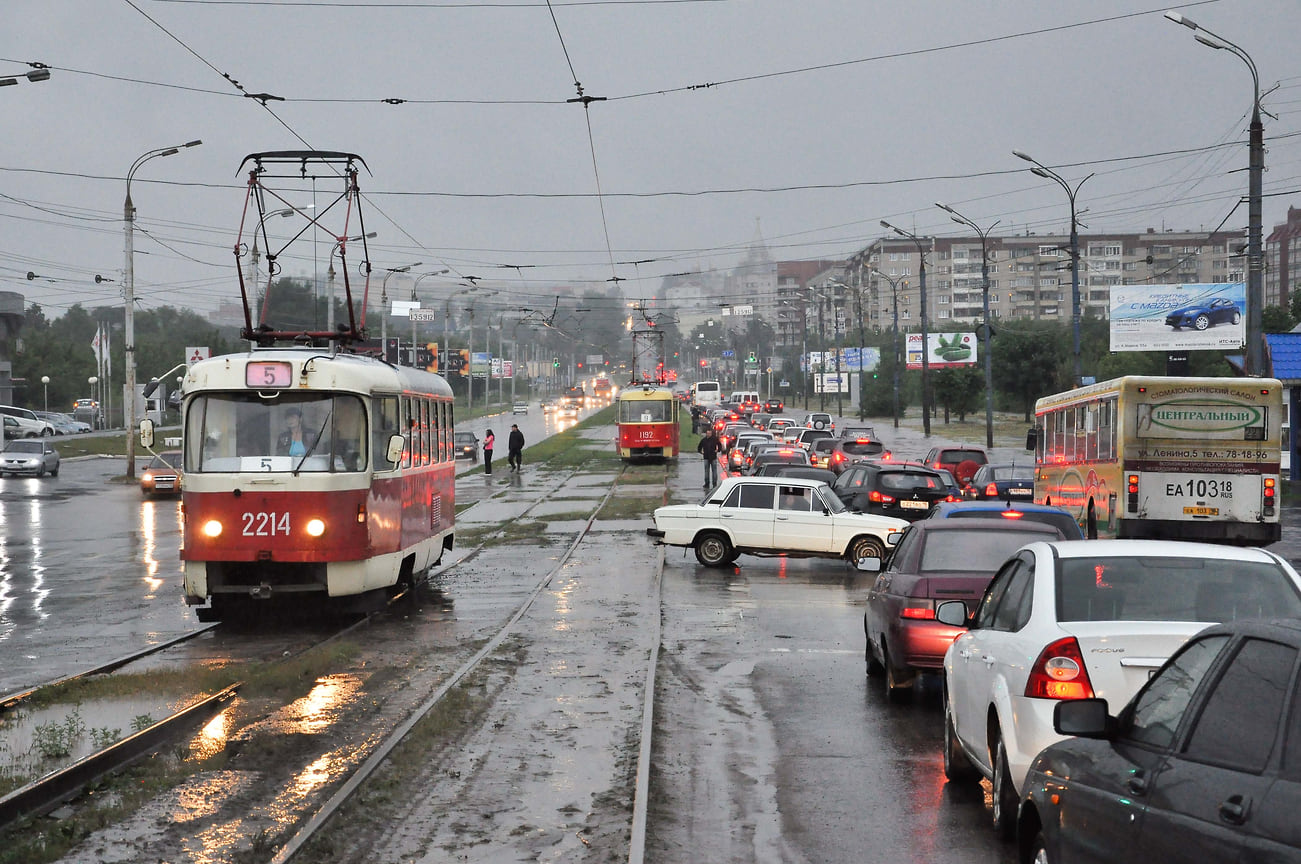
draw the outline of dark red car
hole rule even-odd
[[[961,599],[971,615],[996,571],[1019,547],[1035,541],[1064,539],[1058,529],[1048,524],[999,520],[942,520],[915,521],[904,533],[868,593],[864,624],[866,639],[865,658],[869,675],[881,674],[887,699],[897,699],[910,689],[921,671],[941,671],[948,646],[965,630],[935,621],[937,603]]]

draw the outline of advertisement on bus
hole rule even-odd
[[[1133,285],[1112,287],[1110,310],[1110,350],[1114,352],[1126,351],[1229,350],[1240,348],[1245,342],[1246,287],[1244,282],[1228,283],[1197,283],[1166,285]]]

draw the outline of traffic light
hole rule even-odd
[[[559,357],[553,357],[553,368],[559,368],[560,364],[558,358]]]

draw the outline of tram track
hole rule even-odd
[[[289,861],[329,820],[334,811],[357,790],[400,743],[413,726],[437,706],[503,644],[542,593],[590,535],[596,519],[617,490],[622,471],[596,503],[580,530],[485,645],[468,658],[460,658],[459,664],[407,718],[392,729],[382,744],[375,747],[352,775],[338,786],[331,800],[310,816],[273,859]],[[43,778],[33,786],[45,786],[46,791],[21,789],[22,807],[6,811],[0,805],[0,824],[50,807],[73,796],[78,785],[116,769],[113,760],[120,757],[117,768],[149,752],[170,740],[163,730],[181,730],[184,721],[179,714],[157,724],[157,733],[133,735],[130,747],[111,747],[86,760],[88,767],[57,777]],[[426,574],[425,585],[454,575],[457,568],[473,564],[490,544],[482,542],[457,560]],[[638,769],[638,798],[643,828],[645,810],[643,777],[649,776],[649,750],[640,757]],[[649,728],[656,651],[651,653],[648,672],[650,678],[645,692],[644,723]],[[580,472],[576,468],[548,484],[553,492],[564,487]],[[346,632],[374,622],[368,617],[322,639],[321,643],[339,638]],[[551,497],[545,492],[514,518],[525,518]],[[233,698],[234,688],[203,701],[204,706],[219,705]],[[138,658],[130,657],[114,661],[113,668],[121,668]],[[204,628],[184,638],[190,639],[212,628]],[[459,662],[449,656],[447,666]],[[144,656],[160,649],[154,648],[139,655]],[[649,745],[649,736],[643,733],[644,744]],[[190,714],[201,709],[191,705]],[[659,583],[658,567],[654,582]],[[396,605],[406,598],[395,598]],[[91,669],[80,675],[94,674]]]

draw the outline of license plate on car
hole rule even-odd
[[[1199,506],[1190,506],[1182,508],[1184,515],[1195,516],[1219,516],[1219,508]]]
[[[901,500],[899,503],[901,508],[906,509],[929,509],[929,502],[912,500]]]
[[[1021,496],[1028,496],[1032,495],[1033,491],[1032,489],[1015,487],[1008,490],[1008,495]]]

